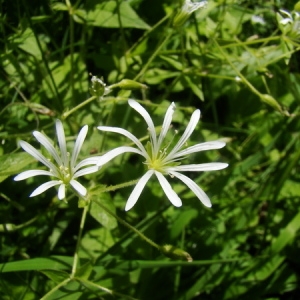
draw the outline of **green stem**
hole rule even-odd
[[[167,35],[166,37],[153,53],[150,57],[147,62],[139,73],[135,76],[134,80],[138,80],[145,72],[151,63],[158,54],[163,46],[164,46],[171,36],[173,32],[174,31],[170,31]]]
[[[153,26],[152,26],[150,30],[145,32],[131,47],[127,52],[127,56],[128,55],[132,52],[133,52],[136,47],[141,44],[143,40],[147,38],[150,34],[151,33],[164,22],[170,17],[170,14],[168,14],[164,17]]]
[[[79,231],[74,256],[72,270],[71,277],[72,279],[75,275],[79,259],[78,252],[80,246],[83,230],[86,218],[87,213],[90,205],[90,200],[87,205],[84,208],[82,214]]]
[[[71,282],[71,278],[68,278],[66,279],[56,286],[41,298],[39,299],[41,300],[45,300],[50,296],[61,287],[68,283],[70,280]]]
[[[74,93],[74,29],[73,12],[73,8],[69,0],[66,0],[66,3],[68,7],[69,11],[69,17],[70,35],[70,77],[71,95],[71,103],[75,104]]]
[[[159,250],[161,249],[161,247],[150,239],[144,235],[144,234],[134,227],[119,217],[114,213],[104,206],[100,201],[96,200],[94,200],[99,206],[109,214],[118,220],[120,223],[134,232],[142,239],[151,245]]]
[[[73,113],[79,109],[83,107],[89,103],[93,101],[98,98],[95,96],[93,96],[89,98],[75,107],[68,111],[62,114],[62,119],[64,120]]]
[[[261,93],[246,79],[243,75],[234,65],[227,56],[220,45],[218,43],[215,39],[214,41],[217,47],[224,57],[228,63],[241,79],[244,84],[255,94],[259,97],[261,97]]]
[[[120,297],[120,299],[134,300],[138,300],[135,298],[133,298],[129,296],[122,294],[106,288],[88,280],[81,278],[76,279],[81,283],[86,286],[90,286],[98,289],[107,293],[111,295]]]

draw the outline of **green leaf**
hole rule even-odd
[[[182,211],[176,219],[176,220],[172,225],[170,235],[172,239],[177,238],[181,233],[184,228],[189,224],[191,220],[197,217],[198,213],[196,209],[187,209],[189,210]]]
[[[76,277],[80,278],[81,279],[88,279],[93,269],[93,267],[94,265],[92,261],[88,261],[88,262],[84,264],[78,269],[77,269],[76,273]]]
[[[40,272],[47,276],[47,277],[56,283],[59,283],[63,281],[64,280],[69,277],[69,274],[65,272],[57,270],[42,270]]]
[[[53,3],[51,7],[52,7],[53,10],[60,11],[67,11],[68,9],[67,5],[63,3],[55,2],[57,3]]]
[[[79,252],[79,257],[84,258],[91,259],[96,259],[101,254],[108,250],[111,247],[115,244],[116,240],[108,229],[101,227],[102,228],[93,229],[89,231],[84,235]]]
[[[35,36],[33,32],[30,28],[27,28],[20,36],[16,37],[15,36],[14,42],[17,43],[18,43],[18,47],[27,53],[32,55],[37,58],[41,59],[42,55],[41,50]]]
[[[179,60],[178,56],[173,56],[167,57],[169,56],[160,55],[160,58],[169,63],[172,67],[178,71],[182,71],[183,67],[183,65],[181,61]]]
[[[202,101],[204,101],[204,95],[203,95],[201,79],[199,77],[189,76],[191,77],[185,76],[183,77],[187,84],[191,89],[196,96]]]
[[[19,173],[24,170],[24,168],[35,161],[35,159],[31,156],[24,152],[19,153],[7,154],[0,157],[0,182],[1,182],[10,176]]]
[[[33,270],[43,270],[47,269],[52,270],[69,270],[71,267],[73,261],[73,257],[61,256],[51,256],[48,258],[35,258],[26,260],[4,263],[0,264],[0,272],[4,273],[7,272],[30,271]]]
[[[92,200],[91,206],[89,211],[92,217],[107,229],[113,229],[117,227],[117,222],[115,218],[104,210],[97,202],[93,201],[93,199],[100,199],[96,201],[98,201],[112,212],[115,213],[115,208],[112,201],[108,193],[102,193],[101,196],[92,196]]]
[[[102,27],[115,28],[120,28],[119,17],[123,28],[129,28],[150,29],[150,26],[143,21],[130,6],[129,2],[125,1],[121,1],[119,9],[120,16],[118,16],[117,1],[106,1],[101,3],[97,3],[100,1],[89,0],[86,6],[91,8],[87,13],[87,21],[90,25]]]

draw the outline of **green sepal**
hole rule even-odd
[[[172,245],[165,245],[160,247],[160,251],[167,257],[177,260],[181,260],[189,262],[192,262],[193,260],[190,254],[187,252],[183,250]]]

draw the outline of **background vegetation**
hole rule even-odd
[[[92,206],[86,221],[79,255],[81,268],[77,272],[78,280],[72,281],[42,299],[298,299],[300,295],[299,281],[300,267],[299,249],[300,205],[300,138],[299,105],[300,97],[299,50],[300,21],[297,14],[286,24],[280,23],[280,9],[294,10],[295,1],[268,0],[209,0],[206,8],[196,12],[180,27],[172,27],[172,18],[181,6],[181,1],[157,0],[115,0],[42,1],[34,0],[1,1],[1,5],[0,148],[0,208],[1,232],[0,299],[40,299],[65,279],[70,272],[82,213],[77,200],[69,191],[67,204],[58,200],[54,187],[38,197],[29,198],[30,193],[46,179],[41,177],[19,182],[13,182],[13,176],[26,169],[42,167],[18,147],[18,141],[22,139],[38,146],[32,135],[33,130],[43,131],[51,138],[55,138],[54,121],[61,118],[71,143],[83,125],[89,124],[89,133],[80,156],[98,155],[129,142],[113,134],[103,134],[95,128],[100,125],[123,127],[141,138],[146,137],[146,127],[143,120],[126,104],[129,97],[142,102],[160,127],[168,104],[174,100],[177,106],[173,126],[182,134],[193,110],[200,107],[202,115],[201,122],[192,136],[190,144],[219,139],[228,142],[224,149],[193,155],[191,162],[227,161],[230,167],[221,171],[190,175],[207,192],[213,203],[212,209],[205,208],[188,188],[175,180],[171,182],[183,201],[183,206],[177,209],[171,205],[157,182],[150,181],[133,210],[125,213],[124,207],[133,186],[100,194],[101,188],[137,179],[143,174],[144,164],[134,155],[123,155],[82,181],[88,189],[93,189],[95,198],[160,245],[171,244],[189,252],[194,262],[181,262],[167,258],[113,218],[109,217],[96,205]],[[90,74],[100,77],[110,86],[125,78],[135,80],[148,86],[147,90],[139,89],[133,90],[115,89],[101,100],[90,96]],[[113,295],[104,288],[120,293]]]

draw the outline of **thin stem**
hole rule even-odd
[[[94,100],[98,98],[95,96],[93,96],[89,98],[78,105],[70,110],[62,114],[62,119],[64,120],[73,113],[79,109],[83,107]]]
[[[123,299],[132,300],[138,300],[135,298],[133,298],[129,296],[122,294],[106,288],[88,280],[81,278],[76,279],[81,283],[86,286],[90,286],[98,289],[107,293],[111,295],[117,296]]]
[[[134,80],[138,80],[145,72],[151,63],[158,54],[162,47],[164,46],[171,36],[173,32],[174,31],[170,31],[167,35],[166,37],[153,53],[150,57],[147,62],[139,73],[135,76]]]
[[[179,290],[181,276],[181,272],[182,266],[177,266],[175,269],[174,287],[174,294],[177,295]],[[185,228],[184,228],[181,235],[180,248],[182,249],[184,248],[185,236]]]
[[[74,29],[73,12],[73,8],[69,0],[66,0],[66,3],[68,7],[69,11],[69,17],[70,35],[70,77],[71,95],[71,100],[73,104],[75,103],[74,94]]]
[[[96,204],[97,204],[104,210],[119,221],[120,223],[134,232],[142,239],[151,245],[159,250],[161,249],[161,247],[150,239],[144,235],[144,234],[134,227],[119,217],[114,213],[104,206],[100,201],[96,200],[94,200]]]
[[[84,208],[82,214],[79,231],[74,256],[72,269],[71,278],[73,278],[76,272],[77,267],[79,258],[78,254],[79,246],[80,248],[81,239],[85,222],[87,213],[90,205],[90,200],[87,205]]]
[[[134,50],[143,40],[149,36],[151,32],[152,32],[158,27],[165,21],[170,17],[170,14],[168,14],[164,17],[153,26],[152,26],[150,30],[145,32],[131,47],[127,52],[127,55],[134,51]]]
[[[224,57],[232,68],[237,74],[240,77],[244,84],[246,84],[251,91],[259,97],[261,97],[261,93],[246,79],[243,75],[234,65],[227,56],[220,45],[218,43],[215,39],[214,41],[215,43],[218,48]]]
[[[70,280],[71,282],[71,278],[68,278],[66,279],[60,283],[51,290],[41,298],[39,299],[41,300],[45,300],[50,296],[61,287],[68,283]]]

